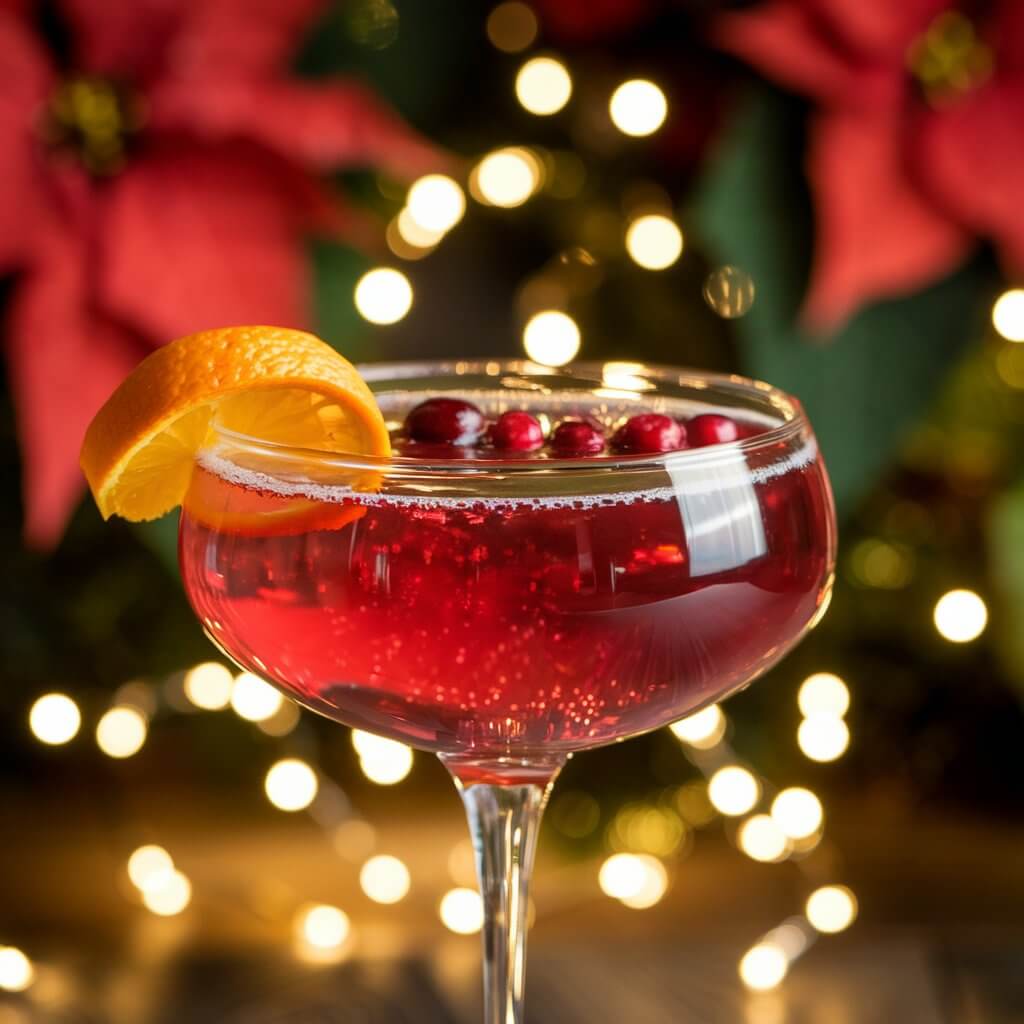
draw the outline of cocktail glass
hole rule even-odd
[[[181,518],[180,562],[190,601],[213,641],[244,668],[260,674],[305,706],[343,723],[437,753],[455,780],[469,818],[485,914],[483,931],[485,1024],[521,1024],[528,889],[540,818],[554,779],[571,754],[656,729],[742,688],[787,653],[823,611],[832,581],[836,529],[830,488],[810,425],[797,401],[770,386],[737,377],[619,363],[581,365],[557,370],[519,361],[381,364],[362,368],[392,429],[398,430],[407,411],[428,396],[468,398],[492,417],[508,409],[527,409],[540,418],[589,417],[610,427],[636,412],[661,412],[685,419],[707,412],[729,415],[741,428],[735,442],[660,454],[559,459],[530,457],[484,458],[447,445],[385,460],[290,448],[215,426],[197,466]]]

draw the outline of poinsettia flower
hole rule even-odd
[[[714,28],[719,43],[783,86],[812,99],[806,168],[816,214],[815,255],[804,311],[808,323],[820,329],[834,328],[864,303],[917,290],[949,273],[961,262],[979,235],[992,241],[1009,274],[1024,269],[1024,208],[1020,201],[1019,174],[1024,162],[1024,5],[1017,0],[999,0],[981,7],[976,21],[947,0],[770,0],[746,11],[721,17]]]
[[[54,543],[83,487],[76,456],[86,425],[106,397],[149,348],[196,329],[230,322],[306,323],[310,308],[310,277],[302,239],[313,229],[353,235],[361,222],[317,176],[342,165],[374,165],[404,179],[438,167],[444,160],[359,83],[345,80],[301,80],[289,74],[289,61],[303,34],[323,9],[323,0],[66,0],[47,5],[62,17],[70,53],[54,53],[41,29],[42,4],[0,0],[0,267],[0,273],[16,273],[8,313],[6,348],[23,455],[26,538],[37,546]]]

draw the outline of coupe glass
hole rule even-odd
[[[305,706],[343,723],[437,753],[453,777],[469,817],[485,914],[483,934],[485,1024],[521,1024],[528,889],[540,817],[555,777],[571,754],[659,728],[741,688],[786,654],[822,613],[832,581],[836,529],[830,486],[809,424],[797,400],[767,385],[737,377],[624,363],[583,364],[556,370],[520,361],[378,364],[362,368],[392,429],[398,430],[408,410],[429,396],[470,399],[491,418],[508,409],[526,409],[552,422],[569,415],[596,418],[610,428],[636,412],[662,412],[685,419],[704,413],[725,414],[741,427],[734,442],[655,455],[484,459],[448,445],[385,459],[288,448],[215,425],[196,469],[181,518],[180,561],[189,599],[213,641],[242,667],[263,676]]]

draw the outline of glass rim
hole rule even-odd
[[[447,459],[396,455],[375,456],[321,448],[311,448],[273,441],[234,430],[212,420],[211,431],[233,447],[274,458],[380,472],[395,471],[412,475],[531,475],[573,475],[596,470],[649,470],[684,464],[705,463],[765,449],[789,441],[812,428],[800,400],[772,384],[741,375],[624,360],[584,361],[553,367],[528,360],[475,358],[434,360],[388,361],[356,365],[356,369],[373,390],[375,384],[394,383],[399,391],[403,380],[414,380],[423,376],[458,377],[472,374],[499,377],[503,373],[520,373],[527,376],[558,375],[598,383],[609,366],[636,375],[701,391],[757,399],[785,417],[779,424],[750,437],[733,441],[660,453],[620,454],[558,459],[458,458]]]

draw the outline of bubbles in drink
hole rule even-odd
[[[710,273],[704,282],[703,295],[710,308],[721,317],[728,319],[735,319],[748,313],[753,304],[755,296],[755,288],[753,280],[747,272],[734,265],[726,265]]]

